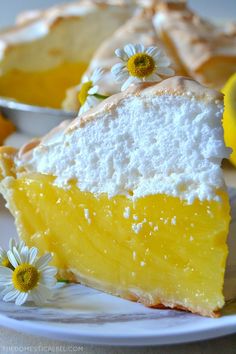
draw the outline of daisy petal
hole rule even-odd
[[[125,45],[124,50],[128,57],[128,58],[135,54],[136,54],[136,50],[134,46],[135,45],[130,44],[126,44],[128,45]]]
[[[44,303],[47,299],[50,299],[52,295],[53,291],[46,286],[42,284],[39,284],[36,290],[37,290],[37,293],[40,294],[41,298],[44,299]]]
[[[141,44],[136,44],[135,46],[134,44],[135,50],[135,52],[138,53],[143,53],[145,51],[145,47]]]
[[[52,276],[52,277],[56,276],[57,272],[57,268],[55,267],[46,267],[42,272],[42,274],[48,276]]]
[[[1,265],[0,270],[0,286],[8,286],[12,284],[12,276],[13,272],[10,268],[6,267],[2,267]]]
[[[12,277],[7,277],[5,276],[4,278],[0,279],[0,287],[4,287],[9,286],[12,284]]]
[[[123,91],[127,89],[130,85],[138,82],[141,82],[141,80],[132,76],[130,76],[125,82],[122,86],[121,89],[121,91]]]
[[[38,249],[36,247],[32,247],[29,252],[29,262],[30,264],[34,264],[35,261],[38,253]]]
[[[17,248],[15,246],[12,248],[12,252],[18,264],[21,263],[22,263],[22,259],[20,253],[19,253]]]
[[[125,65],[122,63],[118,63],[114,65],[111,69],[112,74],[116,75],[115,76],[119,74],[124,68],[125,70]]]
[[[40,296],[36,291],[34,293],[32,290],[30,294],[33,301],[37,306],[39,306],[43,304],[43,301]]]
[[[87,103],[90,108],[94,107],[95,106],[99,103],[100,103],[100,100],[94,96],[88,96],[86,103]]]
[[[5,277],[3,278],[7,277],[11,277],[12,275],[12,270],[10,268],[6,267],[0,266],[0,277]]]
[[[100,68],[96,68],[91,76],[90,80],[87,81],[92,81],[93,85],[94,84],[99,81],[102,77],[104,73],[104,69]]]
[[[122,82],[128,79],[130,76],[128,72],[129,71],[122,71],[124,72],[120,72],[115,78],[116,81],[118,82]]]
[[[28,297],[29,294],[25,292],[21,292],[23,293],[20,293],[17,297],[15,301],[15,304],[19,306],[23,305],[26,301]]]
[[[39,290],[33,290],[35,291],[31,291],[30,294],[33,301],[37,306],[42,306],[46,301],[46,299],[42,292],[37,291]]]
[[[119,49],[119,48],[115,50],[115,55],[119,58],[124,61],[128,60],[128,56],[127,55],[123,49]]]
[[[149,78],[148,76],[148,81],[151,82],[160,82],[162,80],[160,76],[156,74],[152,74]]]
[[[52,291],[51,291],[45,286],[41,284],[39,284],[37,288],[37,289],[32,290],[30,293],[31,296],[33,301],[34,301],[36,305],[42,305],[49,299],[50,299],[53,293]]]
[[[7,294],[8,293],[12,291],[16,290],[12,284],[8,285],[10,286],[4,287],[6,288],[2,290],[0,294],[0,296],[1,298]]]
[[[7,278],[13,277],[12,276],[13,271],[9,268],[7,267],[6,267],[0,266],[0,278],[3,277],[6,279]]]
[[[16,299],[18,295],[19,297],[20,293],[19,291],[15,289],[16,290],[13,290],[4,295],[3,300],[3,301],[8,302],[10,302]]]
[[[44,285],[44,286],[52,288],[53,287],[56,285],[57,281],[55,277],[53,277],[41,275],[40,280],[40,284]]]
[[[91,108],[89,104],[87,102],[80,108],[79,112],[79,116],[81,116],[85,113]]]
[[[175,71],[173,69],[166,67],[160,67],[157,69],[157,73],[161,75],[164,75],[171,76],[175,74]]]
[[[99,89],[99,86],[97,85],[95,86],[93,86],[88,92],[89,95],[93,95],[97,93]]]
[[[51,253],[47,253],[45,254],[37,260],[35,264],[36,268],[40,271],[43,270],[44,267],[47,266],[50,261],[51,261],[52,257]]]
[[[100,103],[100,100],[98,99],[94,96],[88,96],[86,101],[84,105],[81,108],[79,112],[79,115],[81,115],[85,113],[95,106],[99,103]]]
[[[158,58],[160,56],[161,52],[157,47],[151,46],[149,47],[145,50],[146,53],[154,58],[156,57]]]
[[[0,280],[0,287],[2,288],[3,287],[10,286],[12,284],[12,280],[10,278],[9,280],[3,279],[5,280]]]
[[[13,252],[17,261],[19,262],[17,263],[28,263],[29,259],[29,250],[28,246],[24,246],[19,253],[18,249],[15,247],[13,248]]]
[[[18,263],[12,251],[10,250],[7,252],[8,258],[10,262],[14,268],[18,267],[19,264]]]
[[[117,75],[117,81],[121,81],[122,79],[122,81],[127,79],[129,77],[129,73],[127,69],[125,68],[121,73],[120,71],[119,75]]]
[[[26,248],[26,245],[24,241],[19,241],[21,242],[17,245],[19,246],[16,246],[18,249],[20,253],[25,246]]]
[[[159,67],[167,66],[171,65],[171,60],[167,57],[163,56],[156,59],[155,57],[154,59],[158,68]]]

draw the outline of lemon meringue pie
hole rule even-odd
[[[15,220],[19,236],[30,246],[37,246],[43,254],[47,251],[54,253],[54,263],[59,269],[59,276],[69,280],[79,282],[122,297],[143,303],[147,306],[178,308],[209,316],[216,316],[224,304],[223,287],[227,248],[226,241],[230,219],[228,198],[220,166],[222,158],[228,156],[228,150],[224,144],[221,122],[223,107],[221,94],[202,86],[193,80],[181,77],[172,77],[158,84],[148,83],[134,86],[105,100],[99,105],[71,123],[65,122],[39,141],[34,141],[18,151],[3,146],[0,151],[0,189]]]
[[[101,1],[83,0],[53,7],[45,11],[36,12],[28,16],[24,15],[17,25],[5,31],[0,34],[0,96],[9,97],[25,103],[56,108],[60,108],[62,102],[65,96],[66,89],[78,83],[82,75],[86,69],[94,52],[103,41],[132,16],[136,6],[120,1]]]

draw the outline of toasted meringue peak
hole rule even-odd
[[[202,83],[215,88],[221,88],[229,76],[236,71],[236,38],[235,25],[231,24],[222,25],[214,24],[201,18],[189,9],[185,3],[175,3],[169,1],[161,2],[157,7],[157,12],[154,18],[154,24],[156,29],[166,46],[172,50],[187,69],[189,75]]]
[[[94,52],[104,39],[105,39],[125,22],[134,12],[136,8],[134,4],[123,1],[101,1],[83,0],[63,5],[55,6],[47,10],[32,14],[25,14],[18,21],[18,25],[7,30],[0,34],[0,66],[1,74],[11,69],[17,69],[29,71],[40,70],[45,70],[60,64],[65,61],[78,61],[89,62]]]

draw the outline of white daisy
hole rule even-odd
[[[99,86],[97,85],[101,79],[104,73],[103,69],[97,67],[91,76],[92,77],[85,76],[82,81],[78,88],[79,90],[78,95],[78,99],[81,107],[79,111],[79,115],[81,115],[93,107],[100,103],[102,99],[107,98],[107,96],[102,96],[104,95],[99,94]]]
[[[52,258],[51,253],[46,253],[43,257],[38,257],[38,249],[34,247],[30,248],[24,246],[19,249],[19,247],[14,246],[6,253],[13,269],[0,266],[0,286],[5,287],[1,294],[3,301],[9,302],[14,300],[16,305],[21,305],[26,302],[29,297],[37,304],[40,305],[44,303],[52,294],[51,290],[56,285],[56,278],[55,278],[57,271],[55,267],[48,266],[48,264]]]
[[[13,269],[13,267],[10,262],[8,258],[7,251],[0,247],[0,266],[7,267],[9,267]],[[11,238],[9,241],[9,250],[13,250],[14,247],[16,247],[19,252],[21,252],[22,248],[25,247],[25,243],[22,241],[21,240],[18,244],[17,241],[15,239]]]
[[[113,74],[117,81],[124,82],[121,88],[122,91],[128,88],[131,84],[145,81],[150,82],[150,81],[157,82],[162,80],[161,76],[170,76],[174,75],[174,70],[169,67],[171,63],[170,59],[168,58],[162,50],[154,46],[146,47],[140,44],[135,45],[129,44],[122,49],[116,49],[115,53],[117,57],[121,59],[122,63],[115,64],[111,70]]]

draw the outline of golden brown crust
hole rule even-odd
[[[165,310],[166,309],[170,309],[179,311],[190,312],[194,314],[198,314],[209,317],[213,318],[217,318],[221,316],[220,312],[221,311],[217,310],[211,313],[211,315],[206,315],[202,313],[197,312],[186,307],[179,305],[174,306],[172,307],[163,305],[163,304],[160,303],[153,306],[148,306],[151,308],[161,309]]]
[[[125,288],[115,288],[110,284],[103,283],[98,281],[91,278],[86,278],[74,270],[67,270],[62,273],[65,279],[67,279],[70,281],[80,283],[86,286],[88,286],[104,292],[109,293],[134,302],[138,302],[149,308],[165,309],[169,309],[182,311],[189,312],[203,316],[214,318],[220,317],[220,309],[211,310],[202,308],[194,308],[185,306],[178,303],[177,302],[162,298],[158,294],[158,288],[155,293],[142,293],[138,290],[134,290],[127,287]]]

